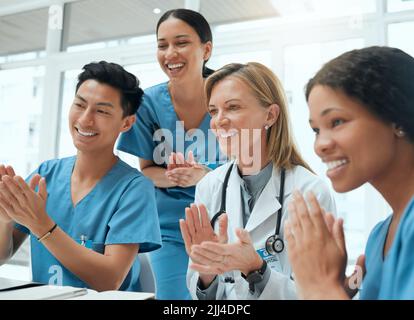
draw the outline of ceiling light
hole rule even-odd
[[[154,8],[156,9],[153,9],[153,13],[156,14],[160,14],[161,12],[162,11],[158,8]]]

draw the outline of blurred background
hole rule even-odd
[[[77,76],[83,65],[92,61],[106,60],[121,64],[140,79],[143,89],[166,80],[156,60],[156,44],[155,27],[159,18],[166,10],[182,7],[200,11],[212,26],[214,42],[213,56],[207,65],[215,70],[227,63],[257,61],[269,66],[282,81],[287,94],[296,140],[304,157],[315,171],[325,179],[326,168],[313,152],[314,135],[308,124],[308,111],[304,96],[304,86],[311,76],[328,60],[348,50],[374,45],[395,46],[414,56],[414,43],[412,39],[414,32],[414,0],[178,0],[0,0],[0,163],[13,165],[20,175],[26,176],[46,159],[71,155],[75,153],[67,126],[67,114],[73,98]],[[339,216],[344,218],[350,267],[364,250],[368,234],[374,225],[391,213],[388,205],[372,187],[366,185],[346,194],[335,194]],[[0,277],[31,280],[28,241],[9,263],[0,267]],[[133,156],[120,155],[132,165],[138,167],[138,161]]]

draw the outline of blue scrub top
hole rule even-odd
[[[167,167],[168,158],[171,152],[181,152],[187,155],[192,150],[196,161],[213,169],[225,161],[225,157],[220,153],[217,141],[213,133],[209,130],[211,117],[207,112],[199,127],[200,131],[189,135],[185,130],[183,124],[179,119],[174,109],[168,87],[167,82],[146,89],[142,103],[137,112],[137,121],[131,129],[121,135],[117,149],[132,154],[140,158],[153,161],[163,167]],[[156,188],[156,198],[161,230],[163,237],[171,237],[176,240],[182,241],[179,229],[179,220],[185,216],[185,208],[194,202],[195,187],[181,188],[182,187],[162,188]]]
[[[391,221],[392,216],[376,225],[369,237],[366,248],[366,274],[363,281],[360,298],[372,300],[377,299],[414,299],[414,254],[413,250],[414,238],[414,199],[413,197],[401,218],[392,246],[383,260],[383,250],[386,238]]]
[[[87,237],[86,246],[100,253],[104,253],[104,245],[119,244],[139,244],[139,252],[146,252],[158,249],[161,245],[161,241],[158,218],[156,208],[154,187],[151,181],[145,177],[137,170],[131,167],[120,159],[86,196],[74,208],[71,196],[71,177],[76,159],[76,156],[62,159],[46,161],[28,178],[37,173],[46,179],[48,195],[46,210],[49,215],[61,229],[73,239],[80,243],[81,237]],[[42,283],[59,284],[78,287],[89,287],[68,270],[51,254],[41,242],[37,241],[36,236],[31,236],[31,253],[33,281]],[[140,265],[137,257],[132,267],[119,290],[128,291],[140,291],[139,281]],[[20,225],[15,225],[18,229],[26,233],[31,233],[28,229]],[[62,270],[62,283],[58,279]]]

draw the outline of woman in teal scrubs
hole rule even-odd
[[[346,192],[356,188],[367,182],[377,189],[392,208],[392,214],[374,228],[369,237],[365,253],[365,265],[366,271],[360,294],[360,299],[414,299],[414,257],[413,253],[414,231],[414,58],[398,49],[386,47],[370,47],[348,52],[327,63],[308,83],[306,93],[310,111],[310,123],[316,135],[315,151],[328,168],[327,173],[336,192]],[[304,299],[350,299],[356,291],[346,290],[344,284],[346,263],[346,252],[342,222],[329,215],[325,218],[314,196],[309,195],[307,205],[301,194],[297,194],[289,209],[289,221],[284,229],[288,240],[288,252],[295,276],[295,280]],[[353,277],[353,286],[362,280],[364,266],[361,262],[359,270]]]
[[[5,261],[17,250],[25,238],[30,234],[33,282],[91,288],[99,291],[114,290],[140,291],[139,280],[140,267],[137,253],[158,249],[161,243],[153,184],[137,170],[129,166],[114,155],[113,150],[115,142],[120,133],[129,130],[135,120],[135,113],[140,103],[143,93],[135,76],[125,71],[120,65],[103,62],[87,64],[80,75],[75,98],[69,114],[69,124],[73,142],[78,151],[76,156],[62,159],[46,161],[25,181],[14,174],[12,167],[0,166],[0,260]]]
[[[185,208],[194,201],[195,185],[205,175],[207,171],[216,167],[219,160],[219,153],[213,133],[208,140],[210,116],[207,112],[203,91],[204,79],[212,72],[204,66],[212,52],[212,35],[208,23],[199,13],[185,9],[177,9],[166,12],[160,19],[157,26],[157,37],[158,45],[157,58],[162,69],[168,77],[169,81],[146,89],[142,105],[137,114],[137,121],[131,130],[121,135],[118,149],[139,157],[142,172],[153,181],[156,187],[156,197],[162,237],[162,248],[150,254],[151,262],[156,278],[156,295],[158,299],[191,299],[186,285],[186,271],[189,264],[179,227],[179,219],[184,217]]]

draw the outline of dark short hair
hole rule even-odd
[[[200,39],[201,43],[213,42],[212,32],[209,24],[205,18],[198,12],[192,10],[181,8],[170,10],[162,15],[158,21],[156,28],[156,34],[158,34],[158,31],[161,24],[169,18],[172,17],[181,20],[190,26],[198,35]],[[205,60],[203,67],[203,77],[207,77],[215,71],[210,69],[205,66],[208,60]]]
[[[306,87],[306,97],[308,101],[311,90],[317,85],[327,86],[335,90],[339,90],[348,96],[358,101],[377,117],[387,123],[393,123],[405,131],[409,139],[414,143],[414,58],[401,50],[397,48],[375,46],[362,49],[349,51],[326,63],[322,68],[308,83]]]
[[[132,74],[128,72],[121,66],[117,64],[104,61],[94,62],[87,64],[83,67],[83,72],[78,75],[78,82],[76,86],[76,93],[82,84],[82,83],[88,80],[95,80],[101,83],[106,84],[114,88],[119,90],[121,97],[121,106],[123,110],[123,117],[135,114],[142,100],[143,91],[139,86],[139,80]]]

